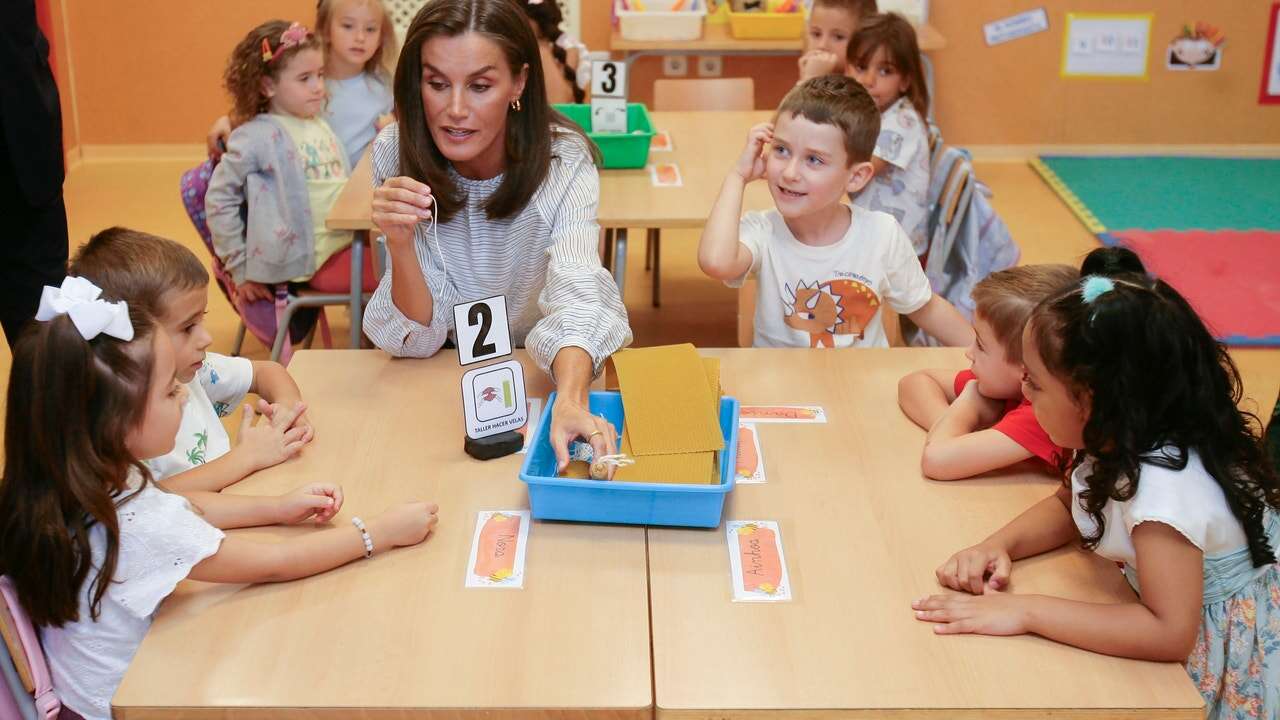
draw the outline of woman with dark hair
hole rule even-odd
[[[422,8],[408,29],[393,83],[399,122],[386,128],[375,141],[372,156],[375,186],[371,218],[386,237],[389,265],[365,313],[364,331],[377,346],[396,356],[427,357],[440,350],[452,330],[454,304],[505,294],[513,338],[558,385],[550,436],[562,468],[568,462],[568,443],[579,437],[589,441],[597,455],[616,452],[616,428],[588,411],[588,386],[609,356],[632,340],[627,315],[612,276],[601,267],[598,251],[599,178],[590,142],[578,129],[548,106],[538,44],[526,17],[510,0],[435,0]]]

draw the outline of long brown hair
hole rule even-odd
[[[928,116],[930,98],[923,71],[922,62],[915,31],[909,21],[897,13],[883,13],[864,18],[848,44],[847,61],[850,66],[867,64],[879,48],[885,47],[889,62],[910,82],[906,95],[922,119]]]
[[[382,17],[380,28],[380,42],[373,54],[363,67],[363,71],[373,75],[389,85],[395,69],[396,58],[398,54],[397,39],[391,16],[382,0],[362,0],[366,3],[377,7]],[[329,26],[332,20],[334,5],[340,0],[319,0],[316,12],[316,31],[325,47],[326,55],[329,51]]]
[[[306,49],[321,49],[320,41],[313,33],[309,33],[304,42],[280,50],[282,35],[291,25],[287,20],[269,20],[254,28],[238,43],[229,58],[224,74],[224,87],[232,97],[233,105],[230,115],[231,125],[235,127],[268,110],[269,102],[262,90],[262,81],[266,76],[277,80],[280,72],[296,54]],[[263,46],[264,40],[273,53],[280,52],[271,61],[263,59]]]
[[[1081,266],[1086,281],[1069,285],[1037,305],[1028,322],[1028,337],[1050,373],[1064,383],[1076,397],[1090,396],[1089,415],[1083,429],[1083,448],[1071,462],[1073,471],[1087,457],[1093,460],[1076,504],[1093,519],[1097,531],[1082,538],[1086,548],[1097,548],[1106,530],[1105,506],[1110,502],[1131,500],[1139,490],[1143,464],[1179,471],[1187,467],[1193,450],[1222,491],[1228,507],[1244,529],[1253,566],[1260,567],[1277,561],[1266,527],[1266,512],[1280,510],[1280,478],[1267,460],[1261,438],[1262,424],[1255,414],[1239,409],[1244,389],[1238,370],[1226,347],[1217,341],[1191,305],[1170,284],[1146,274],[1140,260],[1130,252],[1115,248],[1094,249]]]
[[[513,76],[518,76],[523,66],[529,67],[520,103],[522,110],[508,112],[505,136],[506,165],[502,182],[484,206],[489,219],[506,219],[521,211],[544,180],[550,167],[553,126],[582,133],[548,104],[538,44],[524,14],[509,0],[433,0],[422,7],[408,28],[395,73],[394,92],[400,127],[399,144],[400,173],[425,183],[432,189],[438,221],[447,223],[465,202],[448,171],[449,163],[431,138],[421,96],[423,44],[433,37],[456,37],[472,31],[483,35],[501,50]]]
[[[127,491],[126,480],[132,468],[138,470],[145,484],[151,479],[147,469],[125,447],[126,434],[143,421],[153,366],[154,323],[143,311],[130,308],[130,317],[135,329],[134,340],[126,343],[104,334],[85,342],[70,317],[64,314],[46,322],[36,322],[15,346],[7,399],[3,478],[0,482],[0,573],[12,578],[20,601],[34,624],[60,626],[80,619],[78,597],[84,582],[92,582],[90,613],[95,620],[116,568],[120,534],[116,508],[137,494]],[[95,577],[89,578],[94,569],[89,536],[94,525],[101,525],[106,537],[105,557]]]

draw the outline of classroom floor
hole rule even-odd
[[[664,231],[662,253],[662,306],[655,310],[650,303],[651,275],[644,270],[644,232],[630,232],[626,301],[637,346],[690,341],[702,347],[736,346],[736,292],[706,278],[696,266],[697,231]],[[72,254],[93,233],[114,224],[132,227],[179,240],[203,258],[207,253],[183,210],[178,194],[178,176],[201,160],[195,156],[185,160],[130,159],[85,161],[70,170],[65,186]],[[1075,265],[1097,242],[1024,161],[976,162],[977,175],[994,190],[993,202],[1022,249],[1022,263],[1062,262]],[[216,288],[211,286],[207,326],[215,340],[211,350],[229,353],[235,336],[237,318]],[[1280,350],[1233,350],[1238,361],[1270,368],[1280,378]],[[329,308],[328,312],[336,347],[346,347],[350,316],[344,308]],[[242,354],[255,359],[267,358],[268,350],[249,336]],[[11,359],[7,346],[0,346],[0,373],[7,378]],[[1269,410],[1275,396],[1263,400]]]

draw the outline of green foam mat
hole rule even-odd
[[[1280,159],[1149,156],[1091,157],[1067,156],[1042,156],[1039,160],[1068,192],[1063,196],[1071,195],[1107,230],[1132,229],[1155,230],[1280,230]]]

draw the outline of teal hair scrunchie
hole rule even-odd
[[[1095,275],[1091,275],[1082,282],[1082,299],[1087,304],[1091,304],[1100,296],[1115,289],[1115,283],[1109,278]]]

